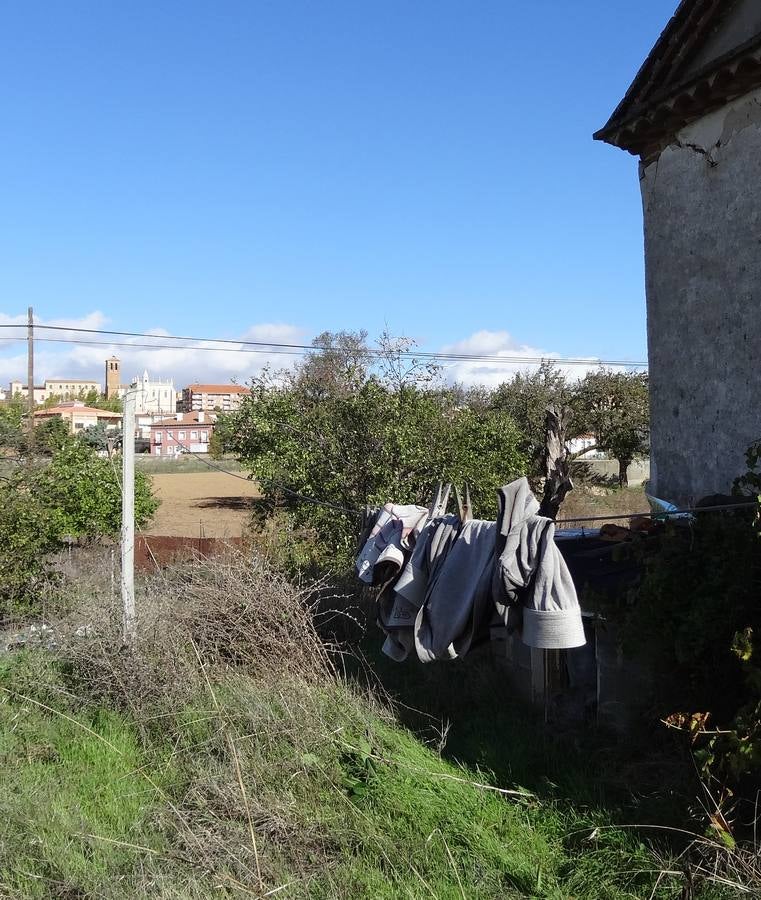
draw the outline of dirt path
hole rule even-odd
[[[256,484],[222,472],[209,472],[199,473],[158,474],[152,476],[154,491],[162,501],[151,527],[145,530],[147,534],[192,537],[218,537],[223,538],[240,537],[247,525],[253,500],[260,495]]]

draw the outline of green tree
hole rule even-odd
[[[118,534],[121,523],[121,497],[120,476],[113,461],[99,457],[80,441],[68,441],[53,454],[49,465],[34,473],[31,488],[38,500],[56,516],[60,536],[93,537]],[[135,521],[137,527],[142,527],[149,522],[158,505],[158,501],[152,494],[150,478],[143,472],[135,471]]]
[[[49,555],[60,546],[60,520],[40,499],[32,488],[26,471],[18,470],[0,484],[0,622],[10,613],[39,602],[52,578],[49,562]]]
[[[234,439],[235,417],[230,414],[220,413],[217,417],[208,445],[208,453],[212,458],[217,460],[222,459],[224,455],[233,451],[235,443]]]
[[[121,430],[107,428],[103,421],[96,424],[88,426],[78,433],[78,439],[86,446],[96,451],[108,451],[110,454],[114,448],[121,445],[122,434]]]
[[[0,450],[21,451],[25,446],[25,439],[23,429],[23,424],[25,408],[23,399],[18,395],[0,405]]]
[[[62,395],[56,395],[52,394],[47,396],[41,405],[43,409],[49,409],[54,407],[58,405],[65,400]]]
[[[35,426],[34,439],[35,449],[44,455],[52,455],[68,441],[72,440],[68,425],[60,416],[55,415],[45,418]]]
[[[54,580],[49,556],[62,545],[64,537],[89,538],[118,534],[121,522],[121,496],[120,477],[112,461],[100,458],[80,440],[66,434],[66,439],[53,449],[50,461],[32,466],[18,466],[0,480],[0,619],[15,607],[35,605],[42,598],[45,586]],[[138,527],[146,526],[158,506],[158,500],[152,495],[150,477],[138,470],[135,474],[135,520]]]
[[[101,409],[113,412],[121,413],[123,408],[122,399],[118,397],[106,398],[105,396],[94,391],[87,394],[86,404],[93,408]]]
[[[520,435],[510,416],[500,410],[462,405],[460,392],[430,385],[431,371],[394,346],[389,357],[383,355],[371,361],[361,358],[353,341],[345,357],[339,352],[332,355],[333,371],[314,364],[313,356],[291,372],[266,373],[252,384],[252,391],[226,425],[226,439],[260,484],[267,499],[274,505],[287,506],[295,526],[311,528],[322,552],[323,563],[339,568],[346,565],[354,551],[358,511],[366,504],[379,504],[387,501],[429,503],[437,481],[470,482],[476,515],[493,516],[496,511],[495,490],[525,470],[525,457],[519,449]],[[308,497],[330,505],[311,503]]]
[[[370,361],[370,353],[367,343],[367,332],[363,330],[358,332],[342,331],[337,333],[323,332],[312,341],[313,346],[319,350],[308,355],[293,377],[294,386],[315,400],[325,397],[345,396],[355,390],[366,380]]]
[[[596,371],[588,373],[575,390],[573,404],[577,423],[594,434],[597,447],[609,452],[619,463],[619,486],[628,486],[628,468],[636,456],[647,454],[649,450],[649,402],[648,377],[646,373],[618,372],[602,368]]]
[[[501,384],[491,396],[490,403],[492,407],[509,415],[515,422],[522,436],[520,446],[531,462],[532,475],[536,477],[543,475],[542,458],[545,446],[546,412],[549,405],[565,406],[570,402],[574,387],[569,383],[564,374],[552,361],[543,361],[537,370],[516,373],[511,380]]]

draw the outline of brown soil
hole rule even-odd
[[[150,527],[145,530],[145,534],[202,538],[240,538],[246,530],[253,502],[260,494],[256,483],[243,480],[228,473],[211,471],[200,473],[157,474],[152,476],[154,491],[162,502]]]
[[[623,490],[598,487],[580,484],[567,496],[558,515],[559,521],[568,523],[565,527],[587,524],[591,528],[601,527],[603,521],[585,523],[578,521],[578,518],[631,515],[648,511],[649,507],[643,487],[628,488]],[[622,525],[628,524],[625,520],[618,523]]]

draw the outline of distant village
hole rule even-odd
[[[180,391],[175,388],[173,380],[152,379],[147,371],[127,383],[122,383],[121,359],[113,356],[106,360],[104,385],[95,381],[70,378],[46,379],[42,386],[34,385],[35,421],[40,422],[53,417],[59,418],[67,424],[71,433],[77,433],[91,427],[99,427],[108,432],[122,432],[122,415],[119,402],[129,390],[136,391],[136,444],[139,449],[156,457],[175,457],[183,453],[207,453],[218,414],[236,410],[250,389],[233,383],[223,384],[197,383],[189,384]],[[29,387],[20,381],[10,381],[7,392],[0,388],[0,400],[28,399]],[[103,408],[99,408],[102,400],[109,401]]]

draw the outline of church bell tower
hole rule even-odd
[[[114,356],[105,361],[105,395],[106,399],[118,398],[119,394],[119,387],[121,382],[120,367],[120,360]]]

